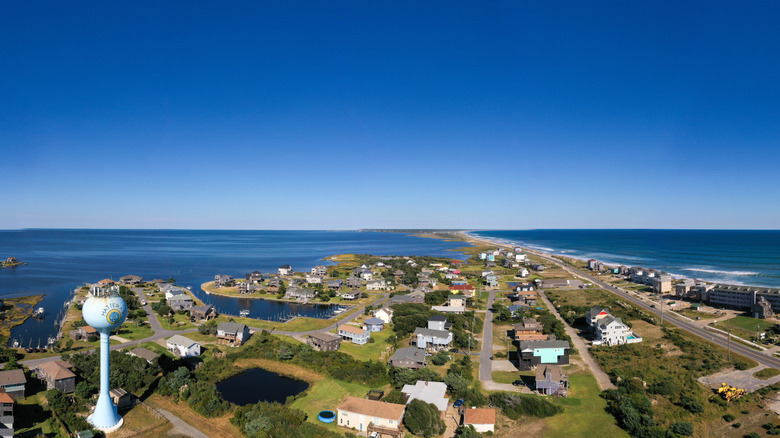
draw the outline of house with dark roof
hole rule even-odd
[[[205,304],[201,306],[196,306],[190,309],[190,316],[192,321],[209,320],[215,318],[219,315],[217,311],[211,304]]]
[[[417,369],[425,367],[428,363],[426,358],[427,356],[425,349],[412,346],[413,347],[408,347],[397,349],[389,361],[389,365],[390,365],[396,368],[402,368]]]
[[[537,367],[536,374],[536,390],[543,395],[553,395],[557,393],[561,393],[565,394],[568,387],[568,375],[564,374],[560,365],[542,364]]]
[[[151,363],[161,355],[145,348],[141,347],[137,347],[127,352],[129,355],[143,358],[149,363]]]
[[[341,294],[341,298],[344,300],[354,300],[360,298],[360,297],[362,293],[359,289],[352,289]]]
[[[262,282],[264,278],[262,273],[256,270],[250,273],[246,274],[245,275],[245,279],[247,283],[258,283]]]
[[[10,395],[0,388],[0,437],[14,437],[14,400]]]
[[[176,295],[167,300],[170,307],[175,311],[183,310],[186,311],[190,310],[194,305],[192,297],[187,294],[182,294],[180,295]]]
[[[344,281],[340,279],[334,279],[336,280],[331,280],[327,282],[327,287],[332,290],[338,290],[344,285]]]
[[[57,389],[64,393],[71,393],[75,391],[75,374],[71,371],[72,365],[67,362],[61,361],[52,361],[42,363],[35,368],[36,377],[46,382],[47,389]]]
[[[558,340],[530,340],[528,341],[520,341],[518,349],[519,357],[519,370],[523,371],[530,370],[540,364],[549,365],[569,365],[569,355],[570,345],[568,341]]]
[[[10,370],[0,371],[0,387],[14,399],[23,398],[25,397],[26,378],[22,369]]]
[[[595,332],[598,321],[604,317],[609,316],[608,310],[597,306],[589,310],[586,314],[586,322],[591,329],[591,330]]]
[[[118,410],[123,410],[132,407],[134,403],[133,395],[129,393],[125,390],[121,388],[116,388],[109,391],[109,395],[112,401]]]
[[[371,332],[377,332],[381,331],[384,327],[384,322],[381,318],[373,317],[368,319],[364,323],[367,329]]]
[[[417,296],[411,296],[411,293],[406,295],[396,295],[390,298],[390,304],[394,304],[415,303],[420,304],[424,303],[424,298]]]
[[[233,346],[240,346],[248,340],[250,335],[248,327],[244,324],[233,322],[219,322],[217,329],[217,344]]]
[[[536,340],[545,340],[549,337],[543,333],[543,324],[532,318],[524,318],[521,323],[513,325],[514,337],[515,341]]]
[[[234,283],[234,277],[229,275],[217,274],[219,275],[215,275],[215,279],[214,281],[216,286],[219,287],[228,287],[233,285]]]
[[[136,285],[142,282],[142,277],[135,275],[128,275],[120,278],[120,283],[124,284],[125,285]]]
[[[350,276],[347,280],[346,285],[347,283],[347,287],[352,288],[360,288],[362,284],[360,278],[354,276]]]
[[[315,349],[319,351],[335,351],[339,349],[341,340],[341,337],[328,332],[317,332],[310,334],[307,338],[307,343]]]

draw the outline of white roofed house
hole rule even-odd
[[[326,266],[322,265],[317,265],[311,269],[311,274],[314,275],[318,276],[323,277],[327,276],[327,270]]]
[[[337,422],[339,426],[357,430],[361,436],[370,436],[378,438],[404,438],[405,430],[402,424],[402,420],[406,405],[396,404],[347,396],[337,408]]]
[[[174,335],[166,341],[166,345],[167,349],[178,357],[184,358],[200,356],[201,351],[201,347],[199,343],[195,341],[180,335]]]
[[[408,395],[407,404],[416,399],[420,400],[427,403],[434,404],[441,413],[441,417],[443,420],[449,401],[446,395],[447,386],[444,382],[422,381],[417,381],[415,385],[404,385],[400,392]]]
[[[365,281],[369,281],[372,280],[374,275],[372,271],[367,269],[366,269],[362,271],[360,275],[360,278]]]
[[[366,289],[369,290],[386,290],[387,288],[387,282],[383,279],[377,279],[375,280],[370,280],[367,282]]]
[[[377,318],[381,320],[386,324],[390,323],[392,321],[392,317],[394,312],[392,308],[388,307],[383,307],[383,308],[375,312],[374,315]]]
[[[294,274],[294,272],[293,268],[289,265],[283,265],[278,268],[278,275],[281,276],[289,276]]]
[[[178,295],[184,295],[185,293],[181,288],[172,284],[165,283],[167,284],[160,286],[160,291],[165,294],[165,298],[169,300],[172,297]]]
[[[630,328],[622,322],[622,319],[609,315],[597,321],[596,332],[596,340],[592,343],[595,345],[605,345],[610,346],[631,343],[641,342],[643,338],[632,332]]]
[[[316,291],[309,289],[295,287],[291,287],[286,290],[285,298],[301,300],[310,300],[316,298]]]
[[[370,338],[370,331],[366,329],[347,324],[343,324],[338,327],[338,335],[342,337],[342,339],[349,340],[358,345],[363,345],[367,343]]]

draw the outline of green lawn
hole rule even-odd
[[[629,435],[617,426],[615,418],[605,410],[607,405],[605,400],[600,397],[600,391],[595,379],[591,374],[570,375],[570,386],[567,398],[549,398],[551,402],[564,408],[564,412],[547,420],[547,425],[542,436],[549,437],[597,437],[602,438],[625,437]]]
[[[174,314],[174,324],[170,324],[167,317],[160,317],[158,318],[162,328],[169,330],[184,330],[189,329],[197,327],[190,322],[189,316],[185,314],[183,315],[178,314]]]
[[[133,340],[138,340],[146,338],[152,336],[154,332],[148,324],[144,324],[137,328],[134,323],[131,324],[124,324],[115,332],[113,334],[126,339]]]
[[[757,331],[762,332],[774,326],[774,324],[770,321],[744,316],[737,316],[728,320],[721,321],[711,324],[722,330],[728,331],[730,330],[732,334],[747,339],[755,336]]]
[[[340,351],[348,354],[357,359],[362,361],[371,360],[379,360],[382,353],[386,351],[391,345],[384,341],[392,334],[391,328],[385,327],[385,329],[379,332],[375,332],[371,333],[371,338],[374,342],[370,342],[364,345],[360,345],[354,344],[348,341],[343,341],[341,344]],[[387,360],[388,358],[384,356],[383,360]]]
[[[331,410],[335,412],[337,407],[347,395],[364,398],[370,389],[369,387],[358,383],[350,383],[332,379],[326,379],[311,385],[304,395],[292,402],[292,407],[303,410],[308,416],[307,420],[333,431],[339,430],[336,423],[325,424],[317,420],[319,412],[323,410]]]

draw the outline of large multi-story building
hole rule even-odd
[[[772,309],[776,314],[780,309],[780,289],[751,286],[732,285],[716,284],[713,288],[708,291],[703,298],[709,305],[716,307],[724,307],[745,310],[750,310],[757,302],[759,297],[764,297],[772,307]]]

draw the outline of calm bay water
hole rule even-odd
[[[259,401],[285,403],[287,397],[296,395],[306,390],[310,386],[307,382],[290,378],[259,368],[253,368],[217,383],[217,389],[225,400],[243,406],[259,402]]]
[[[118,279],[129,274],[141,275],[145,280],[174,277],[178,285],[189,286],[198,298],[215,306],[220,312],[237,315],[241,309],[248,309],[253,318],[268,318],[281,312],[290,312],[313,316],[323,313],[324,306],[300,305],[253,299],[242,299],[208,295],[199,290],[202,283],[213,280],[215,274],[228,274],[238,277],[255,270],[275,273],[279,265],[290,264],[297,271],[307,271],[316,264],[325,264],[323,257],[344,253],[384,255],[421,255],[462,257],[461,253],[446,250],[461,247],[462,243],[416,237],[399,233],[336,231],[214,231],[189,230],[22,230],[18,231],[0,231],[0,259],[12,256],[28,264],[12,269],[0,269],[0,297],[17,295],[46,294],[41,305],[47,309],[47,319],[40,321],[31,319],[12,331],[12,337],[21,338],[26,347],[29,338],[36,344],[39,337],[44,345],[47,337],[56,333],[54,321],[73,290],[86,282],[94,282],[106,278]]]
[[[469,234],[509,243],[515,243],[529,248],[576,258],[594,258],[610,264],[645,267],[663,270],[675,275],[716,282],[773,287],[780,287],[780,230],[609,230],[503,230],[499,231],[477,231]]]

